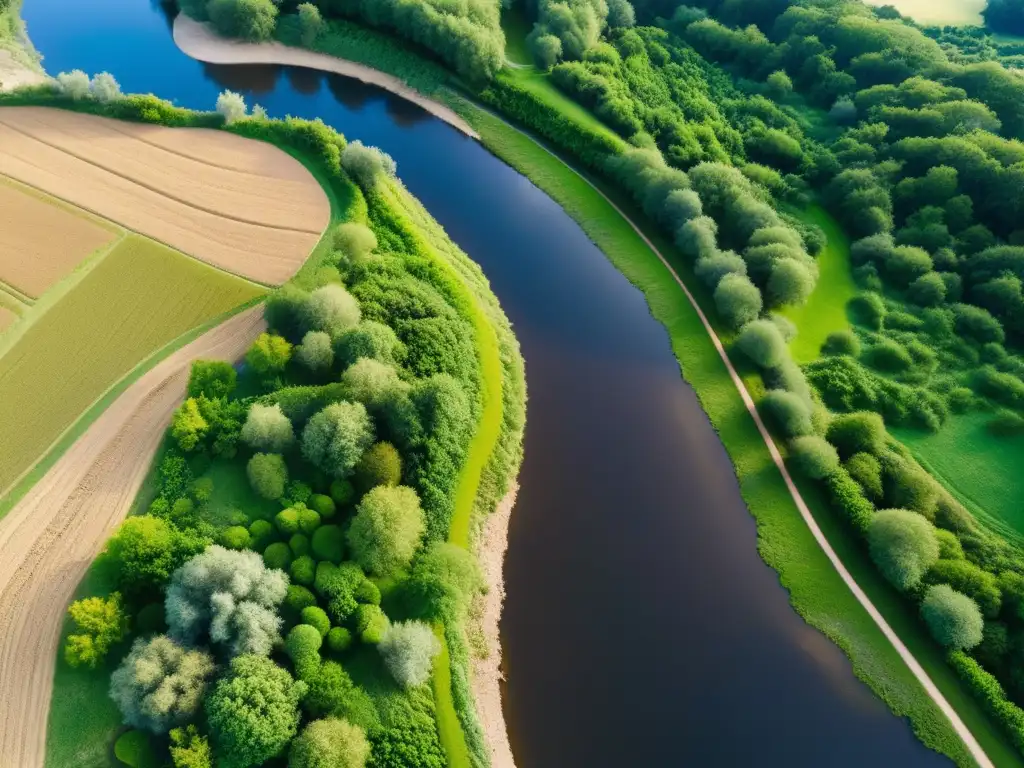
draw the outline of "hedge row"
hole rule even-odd
[[[1024,710],[1006,698],[1003,688],[995,677],[980,666],[973,658],[961,651],[954,651],[949,654],[948,662],[967,685],[976,699],[980,701],[991,717],[996,720],[1017,748],[1024,753]]]

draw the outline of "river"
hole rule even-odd
[[[649,314],[642,296],[613,268],[573,221],[546,195],[475,142],[414,106],[360,82],[299,69],[257,66],[208,66],[185,57],[172,43],[168,11],[145,0],[26,0],[23,17],[50,73],[78,68],[113,73],[126,92],[151,92],[185,106],[209,110],[224,87],[239,91],[275,116],[320,117],[346,135],[379,146],[396,158],[402,180],[486,272],[521,341],[527,367],[530,399],[521,489],[511,525],[502,634],[506,667],[505,712],[519,768],[650,768],[665,766],[938,766],[949,762],[918,744],[906,722],[893,716],[852,673],[847,657],[795,613],[776,577],[756,553],[756,533],[726,454],[690,387],[682,380],[665,331]]]

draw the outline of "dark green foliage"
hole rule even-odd
[[[331,483],[330,490],[330,495],[332,499],[338,507],[344,507],[355,501],[355,493],[354,488],[348,480],[336,480]],[[324,515],[326,518],[330,515]]]
[[[867,412],[859,412],[836,416],[829,424],[826,434],[828,441],[837,448],[841,457],[849,458],[858,453],[865,453],[877,456],[884,450],[886,436],[884,423],[878,414]]]
[[[317,560],[340,564],[344,554],[344,535],[342,529],[335,525],[323,525],[314,531],[311,541],[311,550]]]
[[[841,465],[824,479],[832,507],[837,509],[857,533],[866,536],[870,526],[874,512],[874,508],[872,504],[864,495],[859,485]]]
[[[273,526],[267,520],[256,520],[249,526],[250,542],[250,547],[257,551],[262,551],[274,540],[275,534]]]
[[[247,473],[250,484],[255,492],[266,499],[277,499],[283,495],[288,474],[286,465],[282,456],[278,454],[257,453],[251,457],[247,465]]]
[[[336,505],[334,500],[329,496],[321,494],[313,494],[310,498],[308,503],[310,508],[318,514],[322,518],[332,518],[336,513]]]
[[[986,710],[1001,726],[1019,750],[1024,750],[1024,710],[1007,699],[1002,687],[996,679],[963,651],[955,651],[948,656],[950,664],[974,694],[982,703]]]
[[[308,537],[302,533],[296,533],[290,537],[288,542],[289,548],[294,556],[299,557],[307,555],[310,549],[310,542]]]
[[[847,355],[856,357],[860,354],[861,344],[856,334],[851,331],[838,331],[830,334],[826,339],[822,347],[822,354],[827,355]]]
[[[787,438],[808,435],[813,431],[811,413],[804,399],[795,393],[783,390],[776,389],[768,391],[761,402],[762,408],[769,414],[772,420]]]
[[[866,363],[877,370],[890,373],[896,373],[905,371],[912,367],[914,362],[909,353],[903,346],[896,342],[888,339],[883,339],[867,349],[862,357]]]
[[[209,0],[206,7],[210,21],[218,32],[229,37],[236,37],[251,41],[262,41],[271,38],[274,31],[278,10],[271,0]]]
[[[973,380],[974,389],[980,394],[993,400],[999,404],[1015,408],[1024,407],[1024,381],[1012,374],[1000,372],[989,366],[984,366],[975,373]]]
[[[327,661],[320,665],[319,672],[308,681],[308,692],[303,701],[303,707],[312,718],[328,716],[343,717],[364,728],[376,730],[381,725],[372,701],[362,689],[355,685],[339,663],[332,661]]]
[[[999,437],[1006,437],[1024,434],[1024,417],[1011,411],[1001,411],[986,424],[986,429],[993,435]]]
[[[290,578],[292,583],[301,585],[307,587],[313,586],[315,577],[316,565],[315,561],[309,555],[299,555],[291,564],[289,572]]]
[[[791,441],[790,448],[791,459],[802,472],[813,479],[823,479],[832,473],[839,465],[839,457],[835,448],[822,438],[814,435],[796,437]]]
[[[852,455],[844,464],[851,477],[856,481],[868,498],[876,502],[881,501],[883,496],[883,487],[881,473],[881,466],[878,460],[872,453],[864,452],[859,452]]]
[[[859,295],[849,303],[849,309],[855,322],[877,331],[882,327],[886,314],[885,306],[878,294],[871,292],[867,292]]]
[[[385,442],[378,442],[369,448],[362,456],[354,471],[353,479],[356,486],[364,492],[379,485],[390,486],[398,485],[401,480],[402,469],[400,456],[396,448],[392,444]]]
[[[268,568],[274,568],[288,571],[292,559],[292,554],[287,544],[279,541],[268,546],[262,555],[265,563]]]

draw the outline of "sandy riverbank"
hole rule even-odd
[[[484,640],[487,653],[484,658],[473,658],[471,674],[472,687],[479,719],[490,748],[492,768],[516,768],[503,715],[500,684],[503,677],[501,669],[501,650],[499,626],[505,594],[503,576],[504,559],[508,543],[508,528],[518,489],[518,485],[514,485],[487,519],[481,532],[476,555],[489,592],[483,596],[479,628]]]
[[[0,49],[0,92],[13,90],[21,86],[41,84],[49,79],[46,75],[21,63],[8,50]]]
[[[205,24],[196,21],[180,13],[173,24],[174,41],[182,52],[199,61],[217,64],[274,64],[300,66],[350,77],[385,89],[419,106],[469,136],[479,138],[478,134],[452,109],[419,93],[395,77],[358,63],[276,42],[250,43],[220,37]]]

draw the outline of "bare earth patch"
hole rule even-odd
[[[8,91],[23,86],[40,84],[49,79],[43,74],[28,67],[16,59],[9,50],[0,49],[0,91]]]
[[[265,327],[260,306],[234,316],[167,358],[133,384],[106,410],[1,522],[0,530],[0,628],[0,755],[0,767],[40,768],[44,765],[46,728],[56,656],[64,612],[81,578],[117,525],[126,516],[151,463],[172,414],[184,395],[193,358],[237,360]]]
[[[69,273],[84,259],[113,240],[118,235],[114,228],[102,226],[85,215],[77,215],[71,209],[47,200],[0,178],[0,280],[33,298],[38,298],[44,291]]]
[[[146,126],[48,108],[19,107],[0,109],[0,172],[224,269],[265,284],[281,284],[299,269],[329,222],[330,204],[317,181],[296,159],[270,144],[216,131]],[[224,151],[232,143],[236,150]]]
[[[508,527],[519,486],[513,486],[486,520],[477,545],[476,555],[489,591],[482,598],[479,622],[486,649],[486,657],[473,659],[471,674],[472,687],[478,716],[491,752],[491,768],[515,768],[514,758],[509,742],[502,709],[501,682],[504,678],[501,669],[501,650],[499,625],[505,593],[503,575],[504,559],[508,544]]]
[[[362,64],[309,50],[288,46],[275,41],[251,43],[220,37],[206,24],[194,20],[182,13],[176,17],[173,28],[174,41],[185,54],[199,61],[218,64],[274,64],[300,66],[350,77],[385,89],[415,104],[469,136],[480,138],[470,125],[451,108],[424,96],[397,78]]]

